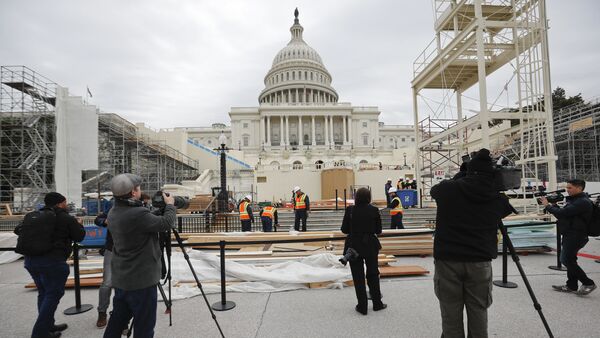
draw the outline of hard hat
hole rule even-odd
[[[388,191],[388,193],[393,193],[397,192],[397,188],[395,187],[391,187]]]
[[[295,186],[293,189],[294,194],[295,193],[301,190],[299,186]]]
[[[393,180],[390,178],[388,178],[387,181],[390,182]]]
[[[251,195],[247,195],[246,194],[245,199],[249,199],[247,200],[252,201],[252,196]]]

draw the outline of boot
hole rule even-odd
[[[98,312],[98,317],[96,325],[99,328],[104,328],[107,324],[107,316],[106,312]]]

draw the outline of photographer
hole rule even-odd
[[[592,215],[592,203],[587,194],[583,192],[585,188],[585,181],[577,179],[567,181],[566,190],[569,196],[566,199],[566,204],[562,209],[554,204],[549,203],[545,197],[541,197],[540,201],[544,206],[546,210],[557,218],[557,224],[560,235],[562,235],[562,246],[560,260],[567,268],[567,275],[568,279],[565,285],[553,285],[553,290],[564,292],[574,292],[579,295],[586,295],[592,292],[596,287],[594,281],[590,279],[577,263],[577,252],[584,247],[588,241],[588,225],[591,221]],[[581,281],[582,285],[578,288],[578,281]]]
[[[382,233],[382,227],[379,209],[371,205],[371,192],[365,188],[360,188],[356,193],[355,202],[355,206],[350,206],[346,208],[341,229],[344,234],[348,234],[345,245],[344,252],[346,256],[349,250],[354,250],[359,255],[349,259],[356,294],[358,303],[354,309],[366,316],[368,307],[366,294],[364,264],[366,264],[367,273],[366,277],[373,305],[373,310],[378,311],[386,308],[388,306],[382,303],[379,280],[378,259],[378,255],[381,245],[376,235]]]
[[[153,337],[156,319],[157,297],[157,284],[160,280],[161,268],[161,255],[157,233],[169,231],[176,226],[176,209],[174,205],[174,197],[162,194],[166,205],[163,216],[154,215],[148,208],[144,207],[141,199],[141,177],[128,173],[115,176],[111,182],[111,189],[115,198],[115,205],[109,212],[107,221],[113,240],[113,255],[111,264],[112,280],[112,285],[115,290],[115,295],[113,299],[113,312],[110,318],[104,334],[104,338],[117,338],[121,336],[122,329],[133,316],[134,337]]]
[[[457,176],[453,179],[443,181],[431,188],[431,195],[437,202],[436,232],[434,240],[434,261],[435,265],[434,286],[435,293],[440,303],[443,338],[464,337],[463,312],[466,306],[468,321],[468,337],[487,337],[487,310],[492,303],[492,272],[491,259],[497,258],[497,236],[498,226],[503,218],[511,213],[512,208],[504,195],[499,192],[495,183],[495,169],[489,150],[483,148],[475,154],[466,167],[466,174]]]

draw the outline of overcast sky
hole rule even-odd
[[[91,101],[103,111],[117,113],[133,122],[144,122],[154,128],[166,128],[180,126],[207,126],[214,122],[229,122],[228,112],[231,106],[257,106],[258,94],[264,87],[263,81],[275,55],[289,42],[294,7],[298,6],[305,41],[320,54],[333,79],[332,83],[342,102],[379,107],[386,124],[412,124],[412,102],[410,85],[413,61],[434,37],[432,3],[428,0],[360,0],[294,1],[280,0],[258,1],[202,0],[140,1],[21,0],[0,2],[0,65],[26,65],[69,89],[72,95],[84,95],[87,84],[94,95]],[[562,86],[572,95],[581,92],[586,99],[600,95],[600,35],[598,27],[599,0],[547,0],[550,23],[549,43],[553,87]]]

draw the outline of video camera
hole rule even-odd
[[[163,195],[163,191],[158,190],[154,195],[153,195],[151,200],[152,202],[152,206],[159,209],[163,210],[166,206]],[[174,206],[178,209],[187,209],[189,206],[189,200],[186,198],[179,196],[173,196],[175,201],[174,202]],[[170,196],[170,194],[165,192],[164,194],[167,196]]]
[[[563,201],[566,197],[561,193],[565,193],[565,189],[562,189],[548,192],[542,191],[534,194],[535,197],[537,197],[536,202],[537,200],[538,205],[542,205],[540,197],[545,197],[548,201],[550,203],[555,203]]]
[[[496,189],[499,191],[504,191],[518,189],[521,187],[521,175],[522,170],[516,167],[512,161],[504,155],[501,155],[496,158],[491,158],[494,162],[494,175],[493,173]],[[469,162],[475,153],[474,152],[470,154],[462,156],[462,160],[465,164]]]
[[[343,257],[339,259],[340,263],[341,263],[345,266],[350,261],[354,261],[357,257],[358,259],[359,254],[356,250],[350,247],[348,247],[346,251],[346,253]]]

